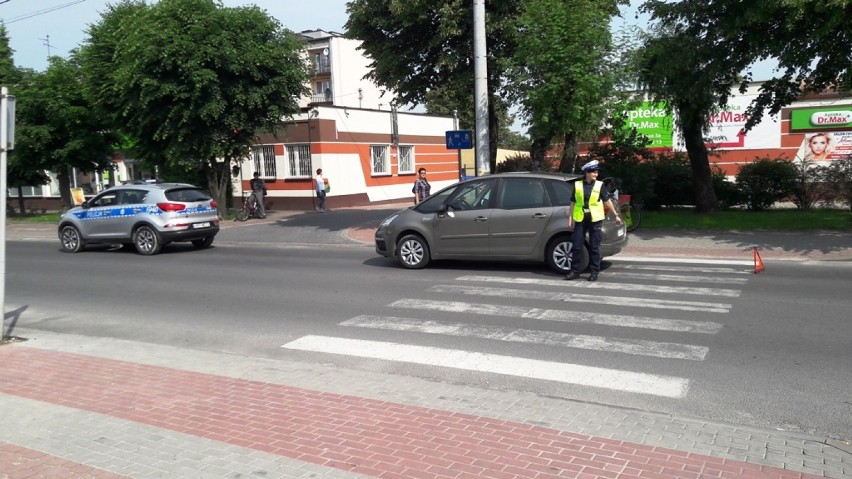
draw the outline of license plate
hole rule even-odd
[[[211,226],[211,223],[209,222],[204,222],[200,223],[196,223],[191,226],[194,228],[206,228]]]

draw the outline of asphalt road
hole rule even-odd
[[[852,364],[849,286],[852,264],[781,262],[759,276],[742,266],[663,262],[607,261],[599,283],[566,283],[539,264],[439,263],[423,271],[407,271],[346,236],[348,228],[374,220],[376,212],[348,219],[346,227],[329,225],[322,215],[304,215],[298,237],[290,230],[284,239],[282,224],[251,222],[224,230],[211,250],[197,251],[182,245],[169,246],[160,256],[142,257],[127,249],[96,248],[74,255],[60,253],[56,241],[10,241],[7,246],[7,322],[13,333],[36,340],[39,330],[118,338],[244,355],[293,359],[485,387],[532,391],[540,394],[770,428],[798,431],[840,439],[852,439]],[[388,344],[480,353],[486,366],[496,358],[509,358],[518,365],[534,362],[547,370],[566,364],[594,368],[603,376],[615,371],[627,375],[609,387],[596,387],[523,375],[475,371],[460,363],[442,367],[366,356]],[[287,347],[309,337],[331,345],[335,339],[357,339],[370,346],[346,355]],[[655,380],[674,378],[685,384],[681,395],[665,395]],[[707,330],[700,332],[667,327],[678,322]],[[651,384],[642,386],[633,375],[643,375]]]

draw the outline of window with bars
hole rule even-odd
[[[312,176],[311,165],[311,158],[310,145],[305,144],[303,145],[290,145],[286,146],[288,162],[287,161],[287,178],[308,178]]]
[[[272,145],[262,145],[258,146],[252,147],[252,155],[254,170],[259,173],[261,178],[270,179],[276,179],[276,166],[274,148]]]
[[[371,171],[373,175],[386,175],[390,174],[389,153],[389,147],[386,145],[370,145],[371,157]]]
[[[415,173],[414,160],[414,150],[413,146],[398,146],[398,174]]]

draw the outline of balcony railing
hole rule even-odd
[[[328,59],[324,59],[317,61],[316,59],[313,63],[313,75],[319,75],[326,74],[330,73],[331,69],[330,62]]]
[[[310,103],[312,104],[325,103],[329,104],[333,103],[333,96],[329,94],[330,95],[322,94],[313,94],[310,98]]]

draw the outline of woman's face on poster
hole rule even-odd
[[[809,142],[811,151],[816,155],[819,155],[825,152],[828,142],[828,138],[824,135],[816,135],[811,138]]]

